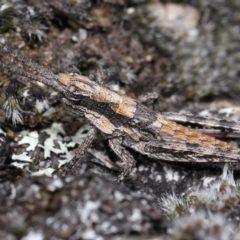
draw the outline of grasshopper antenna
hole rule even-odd
[[[21,68],[19,67],[15,67],[14,65],[7,63],[9,64],[6,64],[2,62],[0,62],[0,67],[4,69],[7,69],[9,72],[14,73],[21,76],[27,77],[27,78],[32,80],[36,82],[40,82],[52,87],[53,88],[57,91],[63,93],[64,93],[64,87],[57,84],[55,82],[41,76],[36,75],[29,72],[25,71]]]
[[[31,69],[35,71],[46,78],[50,80],[54,79],[55,81],[59,81],[59,77],[49,70],[40,65],[39,65],[31,60],[23,56],[6,45],[0,42],[0,47],[11,56],[16,59],[20,62],[31,68]]]
[[[0,66],[4,69],[6,69],[13,73],[15,73],[19,75],[24,76],[34,81],[38,81],[43,83],[49,86],[62,93],[64,92],[64,88],[60,82],[59,79],[58,75],[55,74],[49,70],[27,58],[18,53],[0,42],[0,47],[11,56],[32,69],[33,70],[41,75],[41,76],[33,74],[23,70],[23,69],[19,67],[15,67],[14,65],[7,63],[9,64],[5,64],[2,62],[0,62]]]

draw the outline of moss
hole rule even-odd
[[[7,32],[14,27],[13,16],[15,13],[15,8],[12,6],[8,6],[10,7],[7,7],[1,11],[0,12],[0,32],[3,33]]]

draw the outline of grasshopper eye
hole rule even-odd
[[[77,86],[73,84],[69,84],[67,87],[68,92],[72,95],[76,96],[80,96],[81,95],[81,91]]]
[[[69,101],[78,102],[81,98],[81,93],[79,88],[74,84],[69,84],[67,87],[66,95],[65,95],[67,100]]]

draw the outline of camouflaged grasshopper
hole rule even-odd
[[[67,74],[61,73],[57,75],[45,68],[22,56],[5,45],[0,42],[0,47],[14,58],[29,67],[39,75],[24,71],[23,69],[8,63],[0,63],[1,67],[19,75],[27,77],[32,81],[39,81],[58,91],[63,97],[63,101],[67,108],[78,117],[84,116],[90,121],[92,125],[89,130],[86,138],[80,145],[76,152],[75,156],[68,164],[67,169],[71,168],[76,162],[87,150],[96,136],[97,130],[100,130],[108,141],[111,148],[124,162],[125,166],[117,181],[121,181],[130,174],[135,164],[135,160],[126,148],[130,148],[151,158],[168,161],[187,162],[209,162],[222,163],[230,162],[235,163],[240,161],[240,151],[238,148],[189,128],[176,123],[176,121],[185,121],[206,124],[213,126],[225,127],[233,131],[240,131],[240,128],[237,123],[225,120],[207,119],[199,117],[183,117],[177,114],[169,115],[174,121],[167,119],[167,117],[151,110],[142,104],[141,99],[137,100],[122,94],[113,91],[104,86],[102,82],[104,75],[104,71],[98,71],[96,82],[73,71]]]

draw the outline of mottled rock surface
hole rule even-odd
[[[33,84],[28,80],[8,73],[5,69],[1,69],[0,76],[1,90],[0,139],[0,199],[1,203],[0,226],[0,239],[95,239],[239,239],[239,171],[234,171],[228,166],[207,166],[203,164],[158,162],[131,151],[138,164],[132,174],[120,185],[115,182],[121,164],[100,133],[87,153],[65,179],[60,177],[61,167],[71,159],[78,144],[86,135],[88,127],[84,119],[74,117],[62,104],[58,94],[42,84]],[[98,68],[108,69],[108,80],[107,85],[111,88],[136,98],[140,95],[154,90],[160,94],[159,110],[198,114],[207,116],[239,120],[239,106],[240,17],[238,0],[190,1],[104,0],[100,1],[28,0],[9,1],[0,0],[0,40],[36,62],[50,69],[55,73],[64,72],[72,64],[85,75],[90,75],[94,78]],[[0,50],[0,60],[9,63],[12,59]],[[232,139],[223,139],[239,146],[239,133]],[[148,106],[152,109],[153,103],[149,101]]]

